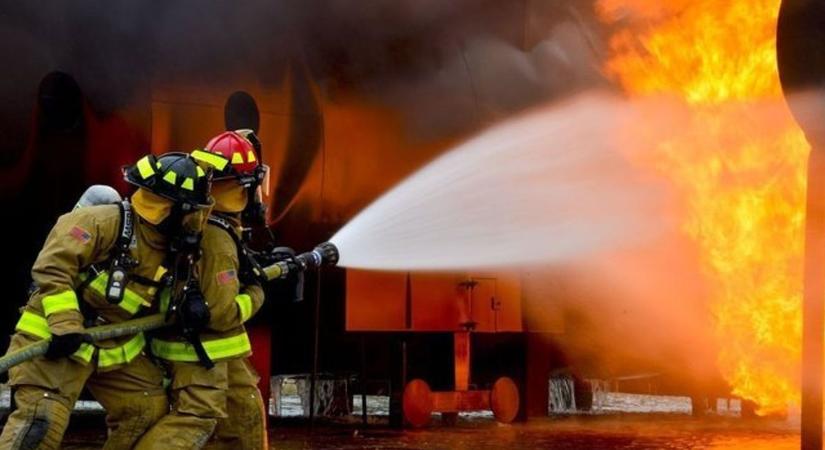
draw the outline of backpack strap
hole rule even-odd
[[[138,263],[131,256],[129,252],[134,232],[134,219],[131,205],[126,199],[118,204],[121,217],[118,234],[113,249],[110,260],[109,271],[109,276],[105,292],[105,296],[108,302],[112,304],[117,304],[122,301],[129,278],[129,270],[135,267]]]
[[[238,235],[232,224],[224,218],[214,214],[209,216],[208,223],[221,229],[228,233],[235,243],[240,266],[238,276],[242,283],[262,283],[265,279],[265,275],[262,268],[258,262],[253,256],[254,253]]]

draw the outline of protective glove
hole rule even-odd
[[[211,318],[211,316],[208,305],[198,284],[194,282],[189,282],[182,292],[182,298],[177,310],[178,325],[185,334],[198,334],[206,328]]]
[[[81,333],[68,333],[61,335],[52,335],[49,345],[45,354],[45,357],[49,359],[56,359],[66,357],[76,352],[82,344],[92,342],[88,335]]]

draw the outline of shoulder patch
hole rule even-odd
[[[87,244],[91,240],[92,236],[88,231],[83,228],[79,226],[73,226],[69,233],[70,236],[82,244]]]
[[[235,269],[231,269],[220,272],[216,274],[217,281],[219,285],[225,285],[233,282],[237,280],[237,275]]]

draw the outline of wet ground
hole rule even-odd
[[[610,415],[561,418],[534,419],[525,424],[501,425],[489,419],[460,420],[455,426],[445,426],[436,422],[433,427],[424,430],[396,431],[378,426],[360,430],[351,426],[316,426],[311,433],[307,426],[283,425],[274,427],[270,433],[271,448],[278,449],[449,449],[483,450],[492,449],[659,449],[682,450],[692,449],[713,450],[772,450],[795,449],[799,447],[799,434],[793,426],[783,421],[716,418],[698,420],[685,416]],[[76,450],[100,448],[103,437],[100,433],[74,431],[67,435],[64,448]]]

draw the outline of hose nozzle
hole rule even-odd
[[[339,258],[339,250],[333,243],[329,242],[325,242],[316,246],[313,252],[318,252],[321,256],[323,266],[324,265],[333,266],[337,265]]]
[[[296,260],[303,270],[318,268],[323,265],[333,266],[336,265],[339,259],[339,253],[337,247],[330,242],[325,242],[315,247],[312,251],[301,254],[296,257]]]
[[[313,270],[325,265],[328,266],[333,266],[337,264],[339,260],[339,253],[337,247],[328,241],[315,247],[312,251],[303,253],[296,256],[291,249],[284,247],[274,249],[268,256],[273,262],[266,266],[260,268],[265,277],[265,281],[284,278],[290,273],[299,273],[309,270]]]

